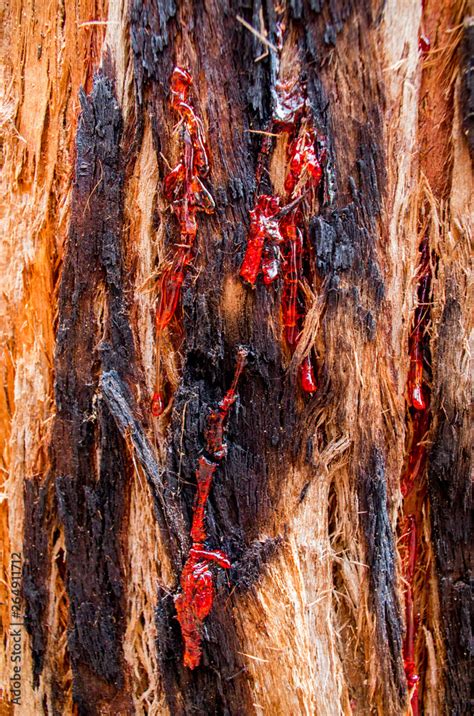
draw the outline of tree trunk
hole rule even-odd
[[[2,18],[6,97],[2,102],[3,195],[9,199],[2,221],[2,502],[2,595],[1,714],[468,714],[469,565],[468,270],[472,177],[472,30],[465,1],[248,0],[39,2],[12,0]],[[197,623],[202,652],[194,669],[183,663],[184,644],[175,598],[185,590],[199,457],[212,462],[213,482],[205,507],[206,549],[223,563],[205,561],[215,593],[211,611]],[[251,215],[261,194],[274,196],[284,217],[293,217],[303,244],[297,278],[292,284],[284,243],[271,245],[284,256],[282,276],[267,286],[259,276],[254,289],[239,277],[248,241]],[[247,362],[229,406],[224,438],[210,451],[210,416],[231,386],[239,345],[248,349]],[[319,155],[287,189],[298,137]],[[176,310],[165,329],[156,320],[170,283],[184,278]],[[207,201],[201,180],[216,206],[185,209],[198,228],[192,250],[183,241],[182,206]],[[194,80],[184,106],[170,84],[174,66],[186,68]],[[162,182],[180,162],[199,176],[176,183],[173,207]],[[286,124],[277,118],[282,92],[300,104]],[[317,391],[301,390],[301,361],[316,371]],[[211,169],[196,171],[199,136],[207,148]],[[293,306],[300,335],[291,343],[288,305]],[[417,367],[421,370],[419,407],[414,397]],[[308,180],[310,167],[323,175]],[[287,297],[294,286],[298,304]]]

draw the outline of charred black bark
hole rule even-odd
[[[121,642],[124,626],[123,554],[120,542],[129,487],[129,464],[126,445],[99,393],[99,376],[102,368],[112,368],[129,377],[134,352],[132,337],[127,318],[122,267],[122,210],[123,172],[120,155],[121,115],[109,80],[100,74],[95,77],[91,97],[81,96],[82,111],[77,136],[77,160],[69,238],[61,284],[55,366],[56,371],[55,394],[57,413],[54,426],[51,451],[59,513],[64,529],[67,554],[67,589],[70,607],[68,644],[73,673],[73,695],[81,714],[98,714],[104,700],[125,707],[128,699],[123,695],[124,679]]]
[[[468,144],[471,156],[471,161],[474,162],[474,25],[471,21],[467,21],[464,30],[464,36],[461,48],[461,96],[462,124]]]
[[[36,689],[39,684],[39,678],[43,670],[48,634],[46,619],[50,596],[49,591],[49,576],[50,572],[52,528],[55,519],[54,488],[52,476],[48,475],[44,483],[40,483],[34,479],[26,480],[24,492],[25,523],[23,549],[24,559],[22,591],[25,603],[25,624],[31,639],[31,645],[33,664],[33,684]]]
[[[445,682],[447,711],[456,716],[470,712],[470,661],[472,630],[472,548],[471,541],[472,507],[470,478],[472,457],[469,437],[470,425],[469,411],[463,403],[450,366],[459,366],[464,350],[460,338],[462,331],[460,327],[461,313],[455,287],[451,284],[439,327],[434,378],[434,401],[436,420],[431,451],[429,457],[429,489],[431,504],[432,527],[438,577],[441,608],[441,625],[445,639],[447,661]]]
[[[377,448],[373,448],[366,470],[360,476],[360,491],[361,519],[366,539],[366,558],[369,569],[372,602],[371,607],[375,616],[376,627],[378,632],[380,649],[378,657],[384,665],[382,672],[392,683],[395,693],[401,707],[406,696],[406,683],[401,655],[403,634],[403,627],[397,594],[396,579],[396,554],[395,539],[391,526],[388,511],[386,478],[383,455]],[[387,701],[386,706],[388,713],[391,707]],[[380,694],[385,697],[385,688]]]

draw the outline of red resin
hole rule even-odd
[[[427,454],[425,441],[430,421],[430,415],[428,410],[414,412],[412,420],[412,431],[411,444],[406,468],[402,475],[401,484],[401,491],[404,498],[408,498],[419,478],[423,473]]]
[[[420,338],[418,334],[414,340],[414,346],[412,350],[410,372],[410,395],[412,407],[421,412],[427,408],[423,393],[423,359],[420,347]],[[419,334],[419,329],[416,329],[416,333]]]
[[[213,562],[222,568],[230,568],[230,563],[226,555],[218,550],[213,551],[207,550],[200,544],[194,544],[190,550],[189,556],[182,573],[180,582],[182,591],[175,599],[177,615],[185,645],[183,664],[193,670],[199,665],[201,656],[201,638],[202,623],[212,609],[214,597],[214,589],[213,576],[210,567]]]
[[[164,272],[160,284],[160,300],[157,312],[156,321],[158,331],[162,331],[169,323],[175,314],[179,301],[186,268],[192,259],[193,247],[197,232],[197,222],[196,215],[198,211],[212,213],[215,205],[212,197],[199,178],[207,175],[209,167],[202,124],[189,103],[189,91],[193,81],[190,75],[184,68],[175,67],[171,79],[171,106],[179,114],[183,124],[183,155],[174,169],[164,179],[164,196],[171,203],[172,209],[179,223],[180,237],[171,266]]]
[[[208,550],[205,546],[207,535],[205,523],[205,510],[214,475],[220,462],[224,459],[227,449],[225,442],[225,427],[229,412],[237,397],[236,392],[238,382],[247,358],[247,349],[239,348],[233,381],[230,387],[216,409],[209,413],[205,434],[206,450],[210,457],[202,455],[199,459],[196,475],[197,481],[197,492],[193,512],[191,535],[193,543],[183,570],[180,581],[182,591],[174,600],[184,642],[184,665],[194,670],[199,664],[201,656],[202,624],[212,608],[214,596],[214,582],[211,567],[213,563],[225,569],[229,569],[231,565],[227,556],[222,550]]]
[[[409,454],[408,466],[402,477],[401,486],[401,491],[404,498],[409,496],[413,489],[419,476],[422,474],[426,459],[426,450],[425,446],[421,444],[417,444]]]
[[[283,226],[282,231],[286,239],[283,270],[282,313],[286,339],[290,347],[294,350],[298,341],[300,330],[301,313],[298,308],[298,301],[299,283],[302,276],[302,263],[303,237],[298,225],[296,212],[292,213],[282,219]]]
[[[428,238],[425,236],[420,245],[420,265],[417,289],[417,304],[414,317],[414,327],[409,341],[410,368],[408,378],[408,404],[411,408],[412,434],[407,465],[401,480],[401,489],[404,500],[404,535],[402,543],[404,545],[403,572],[405,587],[405,617],[406,631],[403,646],[404,665],[413,716],[419,716],[418,691],[419,677],[416,666],[415,647],[418,624],[416,614],[416,595],[414,589],[414,582],[419,550],[418,539],[419,528],[416,523],[421,524],[426,488],[423,479],[426,457],[425,437],[430,425],[429,390],[423,383],[423,375],[425,343],[424,337],[429,319],[429,301],[431,282],[430,256]]]
[[[303,390],[308,393],[314,393],[317,389],[317,385],[311,360],[308,355],[302,362],[300,367],[301,385]]]
[[[201,176],[206,176],[208,172],[209,166],[202,123],[200,119],[196,115],[193,108],[189,103],[189,91],[193,82],[190,73],[178,66],[174,68],[171,79],[171,105],[174,110],[179,113],[185,124],[190,135],[194,151],[194,156],[193,166]]]
[[[250,227],[247,248],[240,272],[240,276],[254,287],[259,271],[263,270],[262,255],[268,241],[278,244],[282,241],[281,237],[278,220],[274,219],[281,209],[279,199],[266,195],[260,195],[257,200],[255,207],[250,213]],[[267,283],[271,282],[268,278],[272,272],[267,258],[265,271],[267,275]]]
[[[420,34],[419,38],[418,47],[420,52],[424,54],[428,53],[430,51],[431,45],[430,40],[426,35],[422,34]]]
[[[248,352],[244,349],[240,349],[238,353],[233,382],[231,386],[218,406],[217,410],[211,410],[207,420],[207,427],[205,431],[206,447],[207,452],[211,455],[214,460],[221,461],[226,455],[227,451],[227,447],[225,443],[225,427],[229,411],[237,397],[236,392],[237,384],[245,364]]]
[[[404,576],[406,585],[405,592],[405,612],[406,630],[403,648],[404,665],[407,685],[411,693],[411,705],[413,716],[417,716],[418,712],[418,687],[419,677],[416,671],[415,654],[415,642],[417,627],[414,604],[413,586],[417,556],[417,532],[416,523],[414,515],[409,515],[407,519],[408,527],[405,539],[406,545],[406,555],[404,567]]]
[[[414,327],[410,339],[410,368],[408,382],[408,386],[411,406],[416,410],[423,411],[428,407],[423,390],[423,334],[426,327],[428,315],[428,305],[431,280],[431,276],[429,260],[429,252],[427,238],[425,237],[421,243],[420,252],[421,257],[419,280],[417,290],[417,294],[418,304],[415,310]]]
[[[259,195],[254,208],[250,213],[250,227],[246,251],[240,272],[240,277],[254,287],[258,276],[262,272],[264,285],[270,285],[281,275],[283,281],[281,305],[285,338],[290,350],[294,352],[300,336],[304,319],[304,301],[300,287],[303,276],[303,251],[304,223],[301,207],[301,200],[308,191],[317,189],[322,179],[322,163],[327,159],[327,150],[324,140],[318,136],[315,130],[307,126],[308,109],[301,83],[278,82],[276,86],[276,107],[274,115],[272,129],[278,132],[284,132],[290,135],[288,143],[288,172],[285,180],[286,204],[281,206],[279,198],[266,195]],[[317,386],[309,355],[300,368],[301,386],[305,393],[315,393]],[[265,136],[261,153],[269,154],[269,138]],[[259,182],[262,169],[260,164],[257,168],[257,179]]]
[[[182,287],[187,267],[192,262],[194,245],[197,233],[197,212],[213,213],[215,207],[213,198],[200,179],[208,175],[209,165],[202,123],[189,102],[189,94],[192,83],[191,75],[182,67],[175,67],[171,77],[171,106],[178,114],[182,123],[183,150],[181,158],[164,180],[164,196],[170,203],[179,225],[179,240],[176,245],[174,254],[168,267],[163,271],[159,283],[159,298],[156,311],[156,326],[158,339],[175,316],[180,300]]]
[[[155,417],[159,417],[163,413],[164,409],[164,402],[162,394],[159,392],[154,392],[152,396],[151,407],[152,415]]]
[[[213,476],[218,465],[214,462],[209,460],[204,456],[200,456],[198,464],[198,468],[196,472],[197,486],[198,490],[194,507],[191,534],[192,541],[197,543],[206,541],[206,532],[204,522],[205,508],[209,494]]]
[[[318,186],[322,177],[322,168],[316,152],[316,135],[313,129],[302,133],[292,144],[290,148],[290,160],[289,171],[285,181],[285,189],[291,197],[299,186],[303,181],[306,187],[311,186]]]
[[[163,272],[160,281],[160,292],[159,304],[156,313],[156,326],[159,333],[166,328],[174,316],[177,308],[184,279],[185,273],[185,269],[191,260],[191,255],[189,250],[184,247],[179,247],[176,252],[171,265]]]

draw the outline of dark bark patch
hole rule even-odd
[[[324,217],[315,215],[310,223],[310,232],[316,255],[316,263],[317,269],[321,276],[325,277],[331,274],[347,271],[354,266],[356,259],[360,262],[360,252],[361,248],[360,231],[356,218],[356,214],[354,204]]]
[[[246,28],[239,23],[236,24],[234,40],[232,44],[236,65],[246,69],[241,73],[240,83],[248,105],[251,124],[257,127],[263,127],[270,121],[272,106],[272,95],[271,90],[274,85],[276,68],[274,52],[270,50],[265,58],[257,62],[254,61],[264,54],[267,49],[261,41]],[[244,6],[239,9],[240,15],[255,28],[260,28],[260,14],[262,11],[269,41],[275,44],[277,31],[274,4],[271,0],[253,0],[249,9]],[[255,138],[256,153],[260,142],[260,138]]]
[[[472,21],[466,21],[464,29],[464,35],[461,47],[461,101],[462,123],[463,128],[468,144],[472,161],[474,161],[474,23]]]
[[[277,552],[283,541],[281,536],[276,538],[267,538],[264,540],[252,542],[244,552],[239,561],[232,565],[231,578],[239,590],[247,590],[257,584],[268,563]]]
[[[120,436],[112,440],[109,430],[115,428],[110,416],[103,412],[101,421],[106,437],[101,444],[106,453],[101,460],[100,478],[96,485],[80,484],[70,475],[56,478],[56,488],[60,516],[64,525],[67,555],[67,582],[70,605],[70,628],[68,641],[73,665],[88,664],[91,670],[110,683],[122,689],[123,681],[121,658],[121,633],[123,629],[122,599],[123,593],[123,577],[120,567],[120,552],[118,540],[123,514],[123,490],[112,489],[117,476],[124,476],[126,470],[123,458],[123,445]]]
[[[470,427],[469,411],[462,402],[462,395],[457,393],[458,387],[449,367],[461,359],[463,353],[460,303],[449,294],[439,325],[435,367],[433,396],[436,418],[433,441],[429,456],[428,478],[431,510],[432,534],[435,551],[441,609],[441,626],[445,635],[446,657],[446,674],[445,678],[446,700],[449,713],[460,715],[468,712],[470,703],[470,657],[472,625],[472,571],[470,474],[472,457],[469,437]],[[453,294],[453,287],[448,287],[448,293]]]
[[[403,629],[399,605],[396,592],[395,541],[388,514],[386,480],[383,456],[377,448],[372,448],[369,463],[360,477],[359,488],[361,511],[361,520],[366,540],[366,560],[369,567],[371,599],[371,607],[376,618],[379,652],[378,658],[387,665],[383,671],[391,681],[394,698],[402,703],[406,696],[406,689],[402,658],[401,659]],[[381,690],[384,698],[388,696],[388,690]],[[387,702],[387,710],[391,706]]]
[[[204,630],[203,651],[200,665],[192,671],[182,665],[183,644],[175,613],[174,601],[172,596],[159,592],[156,619],[158,636],[157,649],[169,708],[172,713],[178,716],[195,714],[199,715],[245,713],[251,709],[251,696],[241,658],[238,653],[239,647],[231,612],[226,603],[230,601],[225,586],[225,577],[220,573],[216,583],[216,592],[218,596],[213,611],[206,620]]]
[[[120,145],[122,129],[121,113],[114,96],[110,80],[100,73],[95,76],[91,96],[80,95],[82,111],[77,132],[77,157],[69,238],[60,287],[58,328],[55,361],[55,395],[57,411],[54,425],[51,450],[53,470],[56,476],[56,497],[65,535],[67,587],[70,609],[68,643],[73,673],[73,696],[81,713],[98,713],[105,694],[109,703],[128,703],[123,669],[122,642],[124,623],[123,556],[120,537],[125,518],[131,468],[126,444],[107,406],[100,397],[99,377],[102,369],[113,369],[122,375],[130,376],[134,351],[125,298],[122,247],[123,164]]]
[[[133,0],[130,9],[130,36],[131,46],[134,56],[135,82],[139,103],[143,101],[143,86],[147,81],[159,79],[158,73],[162,62],[162,51],[167,47],[170,40],[168,25],[170,20],[176,16],[177,6],[174,0],[159,0],[155,2],[143,2],[139,0]]]
[[[36,689],[39,685],[39,678],[43,669],[48,636],[47,616],[49,602],[50,546],[50,538],[54,515],[54,497],[51,478],[50,474],[42,484],[33,479],[24,481],[24,497],[25,523],[23,550],[24,557],[22,590],[25,602],[25,624],[31,640],[31,645],[33,665],[33,685]]]
[[[384,294],[384,287],[374,254],[373,239],[363,220],[360,203],[352,203],[342,209],[329,212],[313,217],[310,223],[310,237],[316,256],[316,268],[322,278],[329,278],[327,285],[330,291],[338,290],[341,276],[345,274],[354,281],[353,291],[357,290],[357,295],[361,294],[357,287],[361,278],[365,278],[366,285],[371,288],[371,303],[375,306],[379,306]],[[367,317],[367,330],[370,338],[375,328],[373,318]],[[356,309],[359,309],[360,301],[356,301]]]

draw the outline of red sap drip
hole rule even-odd
[[[426,35],[422,34],[420,34],[419,38],[418,47],[420,52],[424,54],[428,53],[430,51],[431,45],[430,40]]]
[[[193,542],[204,542],[207,536],[205,528],[204,519],[205,508],[209,494],[213,476],[217,468],[217,464],[209,460],[205,457],[201,456],[198,463],[198,468],[196,473],[198,492],[197,490],[196,501],[194,507],[191,535]]]
[[[170,202],[178,201],[183,198],[185,190],[186,168],[184,163],[180,162],[165,178],[164,182],[163,191],[165,198]]]
[[[176,610],[184,642],[183,664],[193,670],[199,665],[201,656],[202,624],[212,608],[214,597],[214,580],[210,565],[214,564],[228,570],[231,565],[227,556],[222,550],[208,550],[205,546],[207,535],[205,523],[205,510],[213,479],[219,463],[226,456],[225,427],[229,411],[236,399],[237,384],[246,362],[248,351],[239,347],[233,381],[231,385],[216,409],[209,413],[205,434],[206,450],[210,457],[200,456],[196,473],[197,483],[197,492],[194,506],[191,533],[192,545],[180,579],[181,592],[175,599]]]
[[[312,364],[310,356],[307,356],[302,362],[300,367],[301,385],[303,390],[307,393],[314,393],[317,389],[317,385]]]
[[[195,113],[188,100],[189,90],[192,84],[192,79],[190,74],[184,69],[179,67],[175,67],[171,79],[171,105],[181,116],[184,119],[191,138],[195,154],[195,168],[201,176],[206,176],[208,172],[209,167],[202,123]]]
[[[408,413],[412,422],[412,433],[407,464],[401,479],[401,490],[404,500],[404,512],[406,516],[402,524],[405,534],[402,540],[404,546],[403,571],[405,590],[405,614],[406,632],[403,645],[403,655],[405,672],[410,699],[412,714],[418,716],[418,692],[419,682],[415,654],[416,633],[418,627],[416,613],[415,575],[420,552],[423,557],[418,535],[419,529],[418,525],[422,523],[426,485],[423,477],[427,454],[425,442],[431,419],[429,404],[429,388],[423,383],[424,351],[426,343],[424,339],[429,319],[429,301],[431,282],[430,256],[428,239],[425,235],[420,246],[420,263],[417,290],[417,304],[414,316],[414,324],[409,344],[410,366],[408,378],[408,405],[411,409]]]
[[[157,417],[161,416],[164,410],[164,402],[162,394],[159,392],[154,392],[152,396],[151,405],[151,410],[153,417]]]
[[[205,431],[206,449],[209,454],[216,460],[221,461],[226,455],[227,451],[227,447],[224,440],[225,434],[225,427],[229,411],[236,399],[236,387],[246,361],[247,351],[241,348],[237,355],[237,360],[233,383],[216,409],[211,411],[207,420],[207,427]]]
[[[413,589],[417,552],[417,531],[414,515],[409,515],[407,519],[408,525],[408,530],[406,538],[406,544],[407,552],[405,560],[405,579],[406,583],[405,598],[405,609],[406,631],[403,648],[404,665],[408,688],[412,692],[411,697],[412,714],[418,714],[418,702],[417,693],[419,677],[416,672],[415,655],[416,622],[414,608]]]
[[[420,345],[419,329],[416,329],[416,337],[413,337],[414,345],[411,354],[411,364],[409,378],[411,405],[417,410],[421,411],[426,409],[426,403],[423,394],[423,360]]]
[[[261,270],[262,258],[266,238],[278,242],[280,239],[279,228],[278,221],[274,219],[280,210],[280,204],[279,199],[266,195],[260,195],[254,208],[250,213],[250,225],[249,236],[245,255],[240,272],[240,276],[254,287],[258,274]]]
[[[282,220],[283,225],[282,232],[286,240],[285,245],[287,253],[284,257],[283,274],[284,282],[282,296],[282,304],[283,324],[285,328],[285,336],[290,347],[295,348],[300,331],[300,313],[298,309],[298,298],[299,282],[302,275],[302,260],[303,240],[301,232],[296,223],[296,216],[293,212]]]
[[[303,127],[296,139],[291,142],[288,149],[289,161],[289,170],[285,182],[285,189],[292,196],[297,186],[299,190],[297,194],[301,194],[303,189],[313,188],[316,189],[320,184],[322,177],[322,168],[321,163],[324,159],[317,154],[316,144],[318,138],[316,132],[312,129],[309,130]]]
[[[185,646],[183,660],[184,665],[194,670],[199,664],[201,656],[201,638],[202,623],[212,609],[214,597],[214,589],[213,576],[210,567],[213,562],[222,568],[228,569],[231,565],[224,552],[217,550],[213,551],[207,550],[199,542],[191,547],[188,559],[183,569],[180,582],[182,591],[175,599],[175,604]]]
[[[421,444],[417,444],[409,454],[408,465],[406,472],[403,474],[401,484],[401,491],[404,498],[410,494],[419,476],[422,472],[426,461],[426,447]]]
[[[175,67],[170,80],[171,94],[171,106],[179,115],[182,125],[182,135],[183,147],[180,160],[164,179],[163,191],[179,224],[179,239],[176,243],[174,253],[169,265],[163,271],[159,282],[158,299],[156,307],[156,326],[158,343],[157,356],[157,387],[160,383],[159,371],[160,341],[161,335],[175,316],[180,300],[186,269],[192,260],[194,245],[198,229],[197,220],[197,212],[213,213],[215,206],[213,198],[200,179],[208,175],[209,167],[202,122],[196,115],[189,101],[189,94],[192,83],[191,74],[181,67]],[[161,414],[158,405],[152,404],[153,415]]]
[[[246,252],[240,271],[240,276],[251,285],[254,286],[259,272],[264,244],[264,237],[262,233],[250,235],[248,241]]]
[[[213,213],[215,206],[214,200],[209,192],[201,181],[196,175],[191,180],[189,190],[189,199],[191,206],[192,206],[199,210],[209,214]]]
[[[300,204],[304,194],[311,189],[316,190],[322,179],[322,163],[327,160],[326,142],[312,128],[308,128],[308,108],[304,92],[299,82],[277,82],[276,87],[276,102],[272,128],[276,133],[288,133],[288,171],[284,182],[287,204],[281,207],[279,198],[266,195],[259,196],[254,208],[250,213],[250,226],[246,251],[240,272],[240,277],[254,287],[260,272],[263,276],[263,283],[268,286],[281,275],[283,280],[281,304],[285,338],[290,350],[294,352],[301,333],[304,316],[304,299],[300,288],[303,277],[303,244],[304,222]],[[316,392],[316,382],[310,356],[300,368],[302,390],[308,394]],[[269,136],[263,139],[261,158],[269,153],[270,145]],[[257,183],[259,183],[263,169],[261,160],[257,167]]]
[[[173,95],[172,100],[173,107],[175,108],[174,102],[178,101],[179,99],[186,100],[189,89],[193,82],[191,75],[187,70],[179,66],[176,66],[173,71],[170,82],[171,90]]]
[[[322,168],[316,152],[316,135],[313,129],[302,133],[290,146],[290,161],[289,170],[285,182],[285,189],[291,197],[296,189],[300,188],[300,194],[302,188],[297,186],[304,183],[305,188],[312,186],[317,187],[321,181],[322,175]]]
[[[201,120],[196,116],[193,108],[189,103],[189,91],[192,84],[191,75],[182,67],[175,67],[171,77],[171,106],[179,114],[183,124],[183,153],[181,159],[164,179],[164,196],[171,204],[172,209],[179,223],[180,239],[170,268],[165,270],[160,281],[160,297],[156,319],[157,331],[161,332],[171,321],[176,311],[179,302],[186,266],[192,261],[192,251],[197,232],[197,222],[196,215],[198,211],[212,213],[215,205],[211,195],[199,178],[207,175],[209,167]]]
[[[407,518],[407,532],[406,539],[407,553],[405,563],[405,578],[409,584],[413,585],[414,573],[415,575],[416,557],[417,533],[415,517],[412,513]],[[411,643],[409,639],[407,643]]]
[[[422,411],[427,409],[427,403],[423,391],[423,333],[426,326],[428,315],[428,305],[430,289],[431,277],[429,258],[429,250],[427,238],[425,236],[420,245],[420,264],[419,279],[417,289],[417,298],[418,304],[415,310],[414,323],[414,328],[410,340],[410,367],[408,385],[411,405],[415,410]]]
[[[160,296],[158,308],[156,314],[156,322],[157,330],[160,332],[169,324],[175,314],[179,300],[181,289],[184,279],[184,272],[186,265],[191,261],[191,256],[187,248],[179,248],[176,253],[171,266],[164,271],[160,281]]]

